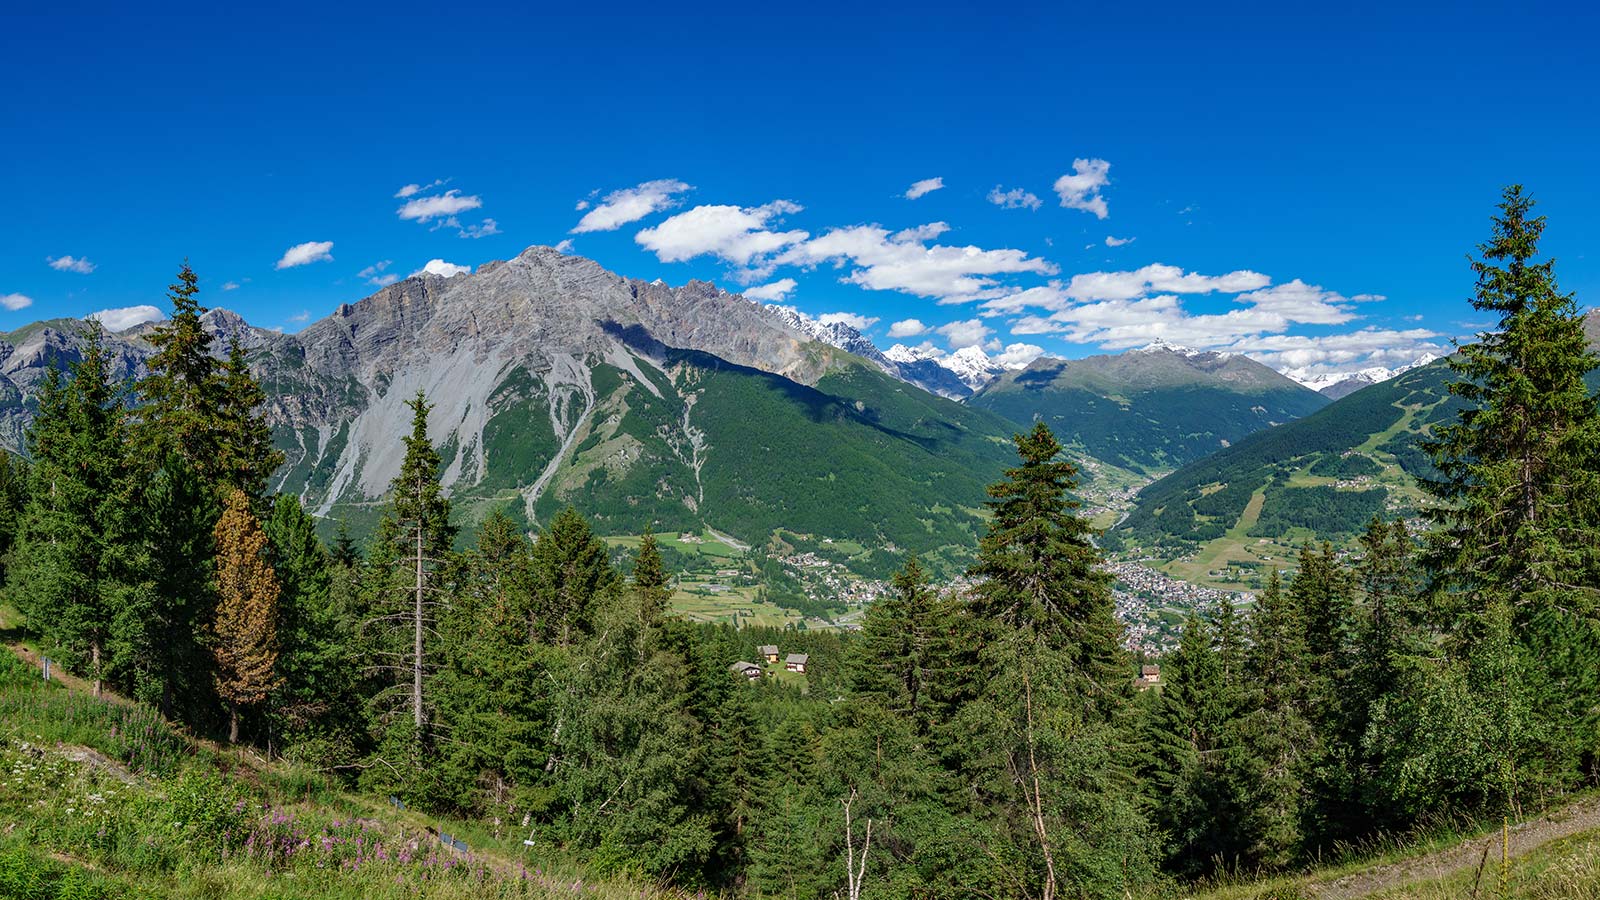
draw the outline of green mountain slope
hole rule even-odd
[[[483,431],[481,462],[470,462],[458,442],[445,445],[445,466],[483,472],[482,479],[459,478],[453,495],[457,507],[469,521],[500,505],[531,520],[544,520],[568,503],[584,510],[605,533],[715,529],[748,544],[765,544],[778,529],[942,556],[954,565],[976,541],[985,484],[1009,459],[1011,425],[993,414],[934,396],[863,363],[842,363],[811,386],[699,352],[674,350],[654,358],[636,357],[627,369],[602,360],[592,361],[587,392],[581,398],[551,390],[538,378],[519,370],[490,395],[491,415]],[[373,503],[340,499],[328,509],[332,518],[349,517],[359,525],[377,514]],[[576,409],[564,436],[556,431],[554,410]]]
[[[968,404],[993,411],[1020,425],[1042,419],[1068,444],[1097,459],[1135,470],[1161,470],[1195,461],[1263,428],[1299,418],[1327,406],[1328,399],[1243,356],[1197,352],[1157,344],[1140,351],[1075,360],[1041,359],[1019,372],[1006,374],[968,400]]]
[[[1431,425],[1454,418],[1462,402],[1449,394],[1448,385],[1458,377],[1442,359],[1385,382],[1361,389],[1298,421],[1255,434],[1226,449],[1184,467],[1141,490],[1133,509],[1108,537],[1110,547],[1147,551],[1160,558],[1186,557],[1206,562],[1205,571],[1187,571],[1182,574],[1202,578],[1219,567],[1243,565],[1248,568],[1307,539],[1351,540],[1374,514],[1411,516],[1423,497],[1415,480],[1434,471],[1416,441]],[[1600,372],[1590,376],[1591,388],[1600,388]],[[1598,319],[1590,317],[1591,342]]]

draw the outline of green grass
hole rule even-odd
[[[589,897],[606,898],[663,896],[658,890],[623,879],[589,880],[578,866],[550,847],[524,848],[525,832],[421,816],[393,809],[378,798],[344,792],[326,776],[285,765],[265,765],[251,755],[191,742],[146,708],[110,699],[101,700],[18,675],[19,662],[7,651],[0,662],[0,823],[0,897],[57,900],[125,898],[343,900]],[[430,829],[461,836],[472,849],[464,854],[445,848]]]

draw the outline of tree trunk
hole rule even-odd
[[[91,658],[94,677],[93,686],[93,696],[99,698],[102,692],[101,649],[99,641],[95,640],[91,644]]]
[[[238,740],[239,730],[239,708],[237,702],[230,701],[229,706],[229,733],[228,740],[230,744],[236,744]]]

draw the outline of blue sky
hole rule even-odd
[[[587,4],[558,9],[393,4],[243,11],[214,4],[129,15],[125,6],[54,4],[8,15],[0,40],[0,183],[8,207],[0,269],[0,328],[41,318],[156,303],[184,257],[201,273],[205,301],[290,331],[434,260],[467,267],[559,241],[625,275],[678,283],[701,277],[823,314],[855,315],[880,342],[1078,356],[1165,340],[1245,351],[1282,368],[1308,372],[1395,363],[1474,327],[1465,254],[1484,237],[1500,185],[1521,180],[1540,199],[1562,283],[1586,305],[1600,293],[1600,70],[1591,53],[1600,18],[1592,5],[1345,5],[1323,14],[1266,6],[1075,8],[1069,6],[812,4],[775,13],[765,4],[669,8]],[[913,184],[933,179],[942,187],[908,199]]]

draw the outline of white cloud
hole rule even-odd
[[[300,313],[287,317],[287,321],[293,323],[301,323],[309,321],[311,316],[308,310],[303,310]]]
[[[990,301],[983,308],[988,315],[1013,315],[1037,308],[1049,314],[1025,314],[1009,323],[1014,334],[1057,334],[1069,342],[1095,345],[1108,350],[1130,349],[1159,339],[1188,346],[1246,352],[1265,336],[1282,335],[1294,325],[1338,325],[1356,318],[1345,297],[1297,279],[1282,285],[1240,293],[1238,285],[1250,283],[1251,279],[1231,276],[1206,277],[1192,274],[1152,281],[1168,284],[1168,292],[1152,296],[1125,296],[1098,281],[1086,292],[1092,299],[1074,295],[1073,288],[1058,283]],[[1206,288],[1239,294],[1233,300],[1241,307],[1226,312],[1197,315],[1186,310],[1173,287],[1185,293],[1204,293]],[[1215,286],[1229,281],[1227,288]]]
[[[1108,235],[1105,239],[1105,245],[1108,247],[1118,247],[1130,244],[1136,240],[1136,238],[1118,238]]]
[[[677,204],[674,196],[694,189],[690,185],[675,179],[661,179],[642,183],[634,187],[612,192],[584,215],[570,233],[576,234],[600,231],[610,231]],[[586,208],[588,201],[580,201],[579,210]]]
[[[634,236],[637,243],[654,253],[662,262],[681,262],[703,255],[712,255],[735,265],[753,267],[749,275],[762,277],[771,271],[771,264],[766,259],[771,253],[810,237],[807,231],[796,230],[777,232],[769,230],[769,226],[780,220],[782,216],[800,212],[802,207],[788,200],[778,200],[758,207],[742,207],[727,205],[702,205],[672,216],[656,226],[642,230]]]
[[[971,346],[981,346],[993,331],[978,318],[964,321],[955,321],[939,327],[935,331],[945,337],[952,350],[958,350]]]
[[[1315,336],[1297,335],[1271,335],[1239,341],[1230,348],[1244,353],[1295,378],[1303,378],[1376,366],[1391,368],[1412,363],[1424,354],[1443,355],[1450,350],[1438,341],[1441,334],[1422,328],[1402,330],[1367,328],[1347,333]]]
[[[798,282],[791,278],[785,278],[770,283],[747,289],[742,292],[745,297],[752,300],[775,301],[785,300],[796,287]]]
[[[848,312],[836,312],[824,314],[818,317],[818,321],[824,325],[839,323],[844,324],[859,331],[864,331],[881,320],[877,317],[870,317]]]
[[[231,291],[239,289],[240,285],[239,283],[232,281],[227,281],[221,286],[221,290],[226,291]]]
[[[1343,324],[1356,317],[1349,307],[1347,298],[1314,285],[1308,285],[1298,279],[1286,283],[1240,295],[1234,300],[1266,313],[1281,315],[1287,320],[1299,323],[1329,325]]]
[[[395,273],[386,271],[392,264],[392,260],[383,260],[367,267],[358,272],[358,276],[374,286],[383,287],[398,281],[400,277]]]
[[[8,310],[15,311],[20,310],[32,305],[33,301],[30,297],[19,293],[9,293],[11,294],[0,295],[0,305]]]
[[[1017,188],[1007,191],[1002,191],[1001,186],[997,185],[987,194],[987,200],[991,203],[1000,207],[1010,209],[1024,208],[1036,210],[1042,207],[1042,201],[1034,194],[1021,188]]]
[[[554,246],[554,249],[563,254],[571,254],[575,243],[570,239],[563,239]]]
[[[575,205],[574,210],[580,212],[587,210],[591,204],[589,200],[579,200]]]
[[[945,303],[979,299],[994,290],[998,283],[996,275],[1024,273],[1052,274],[1056,267],[1044,260],[1029,257],[1025,251],[1010,249],[989,250],[971,246],[926,245],[927,235],[943,233],[943,222],[917,229],[910,229],[891,235],[886,229],[872,224],[833,229],[818,237],[797,244],[775,259],[777,263],[813,266],[827,262],[858,267],[843,277],[841,281],[876,290],[890,290],[936,298]]]
[[[120,332],[144,323],[164,320],[165,314],[158,308],[151,305],[138,305],[129,307],[108,309],[91,313],[84,318],[96,318],[108,332]]]
[[[317,262],[332,260],[331,249],[334,243],[330,241],[321,242],[311,241],[296,245],[288,249],[274,267],[279,270],[305,265]]]
[[[479,225],[462,226],[452,217],[446,222],[450,225],[459,229],[458,237],[477,239],[501,233],[496,220],[492,218],[486,218]]]
[[[904,195],[906,199],[914,200],[934,191],[941,190],[944,186],[942,177],[935,177],[917,181],[910,186]]]
[[[445,182],[442,178],[425,185],[414,183],[408,184],[399,189],[393,196],[399,199],[409,198],[425,190],[429,190],[435,187],[442,186]]]
[[[1035,360],[1044,354],[1043,348],[1036,345],[1024,343],[1013,343],[1005,346],[1003,351],[991,358],[994,362],[1008,369],[1020,369],[1025,368]]]
[[[1179,267],[1157,263],[1133,271],[1083,273],[1074,275],[1063,291],[1067,298],[1078,301],[1129,299],[1153,293],[1178,293],[1183,294],[1220,292],[1229,293],[1260,289],[1271,283],[1268,276],[1245,269],[1217,276],[1186,273]]]
[[[895,339],[919,336],[927,333],[930,329],[925,323],[915,318],[910,318],[892,323],[888,330],[889,337]]]
[[[61,257],[47,257],[47,262],[52,269],[59,271],[73,272],[80,274],[90,274],[98,267],[86,258],[66,255]]]
[[[1102,220],[1108,217],[1107,204],[1100,194],[1100,189],[1109,183],[1108,174],[1110,163],[1102,159],[1075,159],[1073,163],[1073,173],[1061,175],[1054,184],[1054,189],[1060,198],[1060,206],[1068,208],[1077,209],[1093,213]]]
[[[458,275],[471,273],[473,267],[454,264],[436,258],[431,260],[420,269],[412,273],[410,277],[423,274],[430,274],[449,278]]]
[[[914,242],[924,242],[935,239],[950,230],[950,226],[944,222],[935,222],[904,229],[891,235],[890,240],[895,243]]]
[[[462,195],[458,189],[452,189],[442,194],[411,199],[396,211],[401,220],[412,220],[425,223],[433,219],[451,217],[465,211],[482,207],[482,199],[475,195]]]

